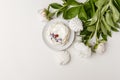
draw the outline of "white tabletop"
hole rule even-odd
[[[81,59],[74,51],[70,51],[72,52],[72,60],[70,64],[64,66],[60,66],[54,62],[54,54],[56,54],[56,52],[48,48],[45,44],[42,39],[42,33],[43,25],[44,24],[40,23],[39,16],[40,15],[36,12],[40,9],[47,7],[48,4],[52,2],[58,2],[58,0],[0,0],[0,80],[120,80],[120,32],[118,33],[114,33],[112,38],[110,38],[108,42],[108,46],[107,50],[104,55],[96,55],[92,57],[89,59]]]

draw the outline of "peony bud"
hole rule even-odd
[[[38,12],[40,13],[40,18],[41,22],[47,22],[48,21],[47,16],[46,9],[42,9]]]
[[[105,52],[105,43],[102,43],[98,44],[98,45],[95,51],[97,52],[95,53],[101,54]]]

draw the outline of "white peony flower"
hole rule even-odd
[[[98,44],[98,45],[95,51],[97,52],[95,53],[102,54],[105,52],[105,43],[102,43]]]
[[[74,18],[70,20],[69,25],[70,29],[71,29],[76,32],[79,32],[83,30],[83,25],[81,20],[77,18]]]
[[[77,42],[74,44],[74,48],[78,51],[79,51],[80,55],[80,57],[86,57],[84,58],[89,57],[91,56],[91,49],[83,43]]]
[[[61,52],[56,54],[55,57],[56,55],[56,62],[61,65],[64,65],[69,63],[71,59],[70,53],[67,51],[61,51]]]
[[[41,22],[48,22],[46,11],[46,9],[42,9],[38,11],[40,14],[40,18]]]

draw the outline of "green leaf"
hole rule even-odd
[[[115,27],[120,28],[120,23],[119,22],[115,24]]]
[[[90,32],[94,32],[95,30],[95,26],[94,25],[92,26],[87,27],[87,30]]]
[[[113,3],[120,13],[120,0],[113,0]]]
[[[98,1],[99,0],[92,0],[93,2],[94,3]]]
[[[111,13],[109,12],[111,11],[107,11],[105,17],[107,24],[111,26],[111,27],[115,27],[112,17]]]
[[[103,35],[101,35],[104,40],[107,41],[107,35],[101,34]]]
[[[67,19],[71,19],[77,16],[79,12],[79,7],[73,7],[69,9],[65,12],[64,13],[64,18]]]
[[[57,13],[57,17],[59,17],[62,13],[64,11],[58,11]]]
[[[102,9],[101,11],[101,15],[104,15],[107,10],[109,7],[109,5],[105,5]]]
[[[68,7],[65,7],[63,11],[63,18],[66,19],[67,19],[66,14],[67,16],[67,11]]]
[[[61,0],[65,3],[68,1],[66,0]]]
[[[116,28],[110,28],[113,30],[111,31],[118,32],[120,31]]]
[[[107,24],[103,16],[102,21],[105,27],[108,31],[111,31],[111,27]]]
[[[104,4],[105,4],[110,0],[99,0],[95,2],[95,4],[97,7],[97,8],[101,9],[102,8]]]
[[[68,8],[68,6],[63,6],[65,7],[60,8],[57,13],[56,15],[57,15],[58,18],[62,13],[65,13]]]
[[[89,19],[90,18],[94,16],[92,16],[93,14],[91,10],[92,8],[89,0],[88,2],[87,2],[85,2],[84,5],[85,11],[87,11],[87,13],[86,13]]]
[[[119,20],[120,16],[120,14],[116,7],[113,5],[112,0],[110,0],[110,9],[111,9],[113,14],[113,18],[114,22],[117,22]]]
[[[95,14],[91,19],[87,20],[90,21],[89,25],[92,25],[96,23],[98,19],[98,12],[97,10]]]
[[[111,37],[112,37],[112,35],[111,31],[106,33]]]
[[[56,14],[54,13],[48,13],[47,18],[50,19]]]
[[[95,8],[94,1],[92,0],[90,0],[90,4],[92,9],[91,17],[92,16],[95,14]]]
[[[89,35],[91,33],[85,29],[82,31],[81,31],[80,35]]]
[[[98,31],[97,33],[97,37],[99,40],[101,33],[101,31]]]
[[[80,6],[79,14],[78,15],[79,19],[86,21],[87,20],[87,16],[86,12],[84,8],[84,6]]]
[[[63,6],[57,3],[53,3],[49,5],[51,6],[51,7],[55,9],[59,9]]]
[[[114,0],[118,5],[119,7],[120,5],[120,0]]]
[[[80,3],[75,0],[67,0],[67,4],[70,5],[80,5]]]
[[[107,35],[107,31],[105,27],[101,21],[100,27],[101,25],[101,29],[104,35]]]

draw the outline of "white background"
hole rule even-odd
[[[57,52],[55,52],[48,48],[44,43],[42,39],[42,31],[43,27],[42,24],[39,19],[39,15],[37,12],[38,10],[44,8],[45,6],[46,8],[49,3],[59,1],[57,0],[0,0],[0,80],[120,80],[120,32],[118,33],[114,33],[112,38],[109,39],[108,43],[108,47],[106,53],[103,55],[96,55],[89,59],[83,60],[81,60],[79,56],[77,54],[73,53],[72,54],[72,59],[71,63],[65,66],[60,66],[55,63],[53,55]]]

